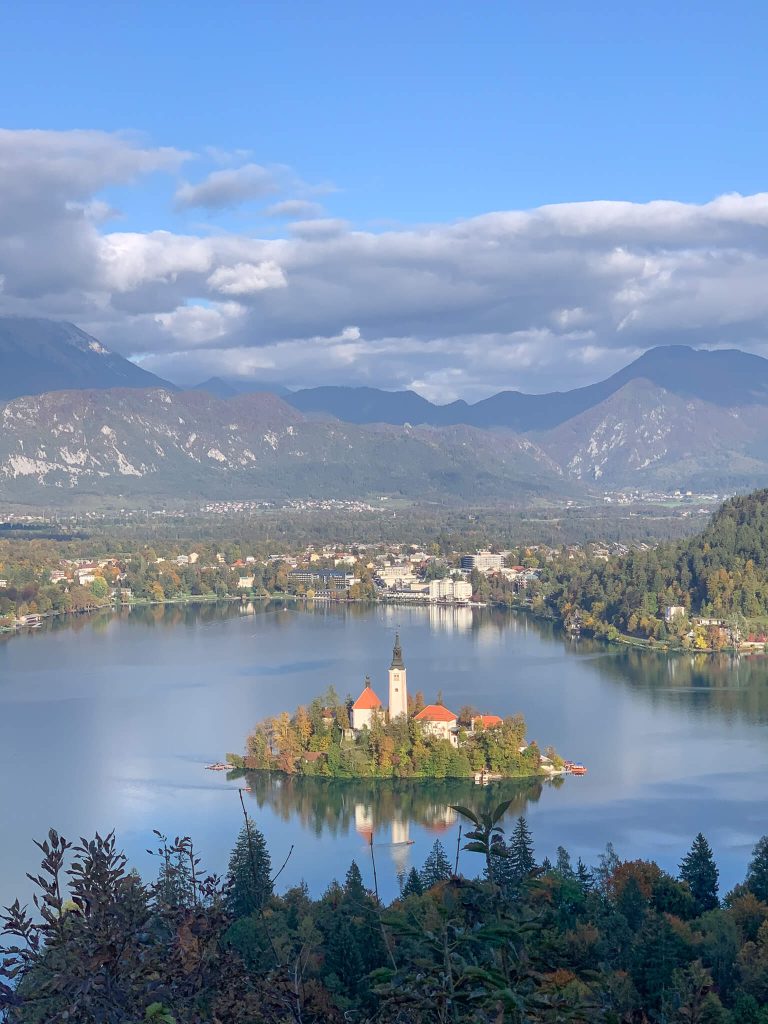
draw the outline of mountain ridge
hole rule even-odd
[[[390,392],[368,387],[322,387],[300,390],[287,395],[286,400],[303,412],[326,413],[348,422],[429,423],[438,426],[461,423],[482,428],[504,427],[525,433],[553,428],[604,401],[632,380],[644,379],[675,394],[702,399],[714,405],[768,404],[768,359],[738,350],[697,350],[685,345],[650,348],[634,361],[604,380],[577,389],[533,395],[517,391],[502,391],[472,404],[460,400],[446,405],[435,405],[412,391]]]
[[[176,391],[175,386],[108,349],[95,338],[69,322],[14,316],[0,316],[0,400],[75,388],[137,387],[142,388],[158,386]]]

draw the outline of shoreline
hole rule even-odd
[[[621,634],[614,638],[602,637],[591,634],[569,632],[564,623],[557,615],[534,611],[521,605],[499,602],[459,604],[422,601],[399,601],[391,599],[341,598],[322,598],[291,594],[278,593],[249,596],[233,595],[193,595],[157,601],[145,599],[119,603],[109,602],[78,611],[59,611],[33,614],[29,617],[35,621],[21,622],[8,626],[0,626],[0,637],[8,637],[40,628],[47,621],[74,619],[105,612],[119,613],[123,609],[179,606],[203,604],[239,604],[272,602],[313,605],[399,605],[403,607],[433,607],[442,609],[477,608],[485,607],[516,614],[554,624],[566,638],[579,640],[582,636],[610,647],[621,647],[668,655],[768,655],[768,644],[737,647],[709,648],[687,648],[680,646],[672,646],[669,642],[655,641]]]

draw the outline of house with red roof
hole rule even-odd
[[[496,728],[502,725],[503,721],[501,717],[497,715],[479,715],[472,718],[471,722],[472,730],[475,731],[480,727],[484,729]]]
[[[358,731],[365,727],[370,729],[374,713],[379,713],[383,715],[383,704],[372,688],[370,677],[366,676],[363,691],[352,706],[350,719],[350,723],[353,730]]]
[[[453,745],[458,746],[458,716],[443,705],[437,704],[426,705],[413,719],[421,723],[426,733],[437,738],[449,740]]]

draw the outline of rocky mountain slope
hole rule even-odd
[[[111,352],[98,341],[72,324],[42,319],[0,316],[0,400],[64,389],[131,387],[144,388],[162,386],[174,390],[174,386],[119,355]]]
[[[246,395],[222,401],[200,391],[173,393],[166,390],[113,390],[58,392],[16,399],[0,407],[0,501],[29,501],[62,504],[77,495],[146,495],[185,498],[275,499],[301,497],[361,497],[384,494],[426,499],[490,500],[501,497],[523,503],[537,495],[560,493],[569,486],[551,458],[530,440],[461,426],[446,429],[351,425],[310,420],[272,394]]]
[[[727,491],[753,487],[768,482],[768,405],[756,404],[728,407],[676,395],[645,380],[632,381],[600,404],[549,431],[531,434],[567,477],[608,488],[633,487]]]

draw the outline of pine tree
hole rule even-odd
[[[719,905],[718,892],[718,884],[719,872],[711,849],[703,833],[698,833],[689,852],[680,864],[680,879],[687,883],[695,901],[697,915],[713,909]]]
[[[585,864],[580,856],[577,861],[576,876],[582,889],[585,893],[592,890],[594,883],[594,877]]]
[[[238,918],[248,916],[262,908],[273,892],[271,877],[271,860],[263,834],[248,820],[241,830],[230,858],[226,881],[226,890],[225,903],[228,911]]]
[[[617,900],[617,908],[626,920],[630,928],[635,931],[641,926],[648,907],[647,901],[644,896],[637,881],[634,877],[630,877],[624,886]]]
[[[404,898],[415,895],[419,896],[423,894],[424,888],[418,871],[413,867],[409,872],[402,888],[401,896]]]
[[[546,874],[554,871],[553,866],[548,856],[545,857],[540,867],[542,874]]]
[[[420,878],[424,891],[441,881],[447,880],[452,875],[452,867],[445,850],[439,840],[435,840],[430,852],[425,860],[420,873]]]
[[[360,905],[366,901],[367,893],[363,882],[361,873],[355,861],[353,860],[348,870],[345,878],[344,893],[344,901],[351,904]]]
[[[534,872],[536,865],[533,846],[532,837],[524,817],[520,816],[510,838],[508,847],[511,875],[515,883],[519,885]]]
[[[749,865],[745,884],[757,899],[768,903],[768,836],[763,836],[754,847],[752,858]]]
[[[563,878],[572,878],[574,874],[571,862],[570,856],[564,847],[558,845],[555,869]]]
[[[330,933],[327,938],[326,949],[326,965],[336,976],[348,994],[354,995],[365,972],[358,944],[344,914],[332,914],[330,920]]]
[[[600,890],[605,891],[607,884],[621,863],[621,862],[611,842],[606,845],[605,852],[598,857],[598,865],[592,869],[593,876]]]

